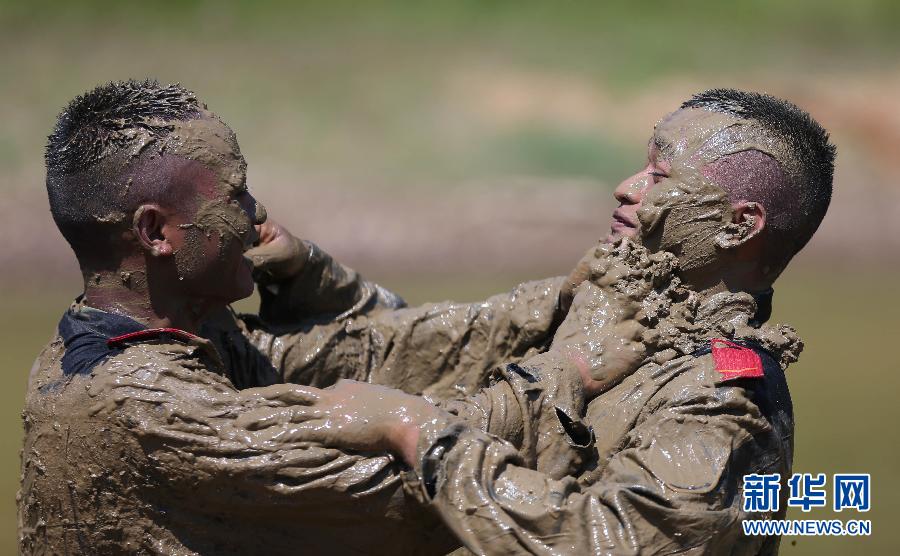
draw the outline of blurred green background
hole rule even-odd
[[[518,1],[394,2],[0,2],[0,189],[0,233],[6,240],[0,262],[7,311],[0,330],[7,385],[0,394],[0,553],[15,553],[15,494],[18,482],[22,402],[28,368],[80,284],[74,260],[49,217],[43,186],[42,146],[59,110],[74,96],[106,80],[152,76],[192,88],[237,131],[254,191],[273,217],[414,302],[445,299],[475,300],[527,279],[566,273],[583,251],[606,232],[615,184],[640,166],[653,124],[693,92],[718,85],[768,91],[804,106],[831,131],[839,152],[834,201],[821,230],[776,286],[775,320],[794,324],[807,344],[801,360],[788,371],[797,417],[795,470],[803,473],[866,472],[873,474],[873,509],[861,517],[874,521],[870,538],[784,538],[783,554],[888,554],[899,543],[900,498],[896,351],[900,233],[900,55],[900,3],[889,1],[624,2],[614,3]],[[825,510],[793,517],[830,517]]]

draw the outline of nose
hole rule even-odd
[[[238,196],[237,201],[248,217],[253,224],[253,225],[258,226],[264,222],[268,216],[266,213],[266,207],[247,191],[245,191]]]
[[[239,200],[241,206],[253,224],[258,225],[263,224],[267,219],[267,213],[265,207],[259,202],[249,193],[246,192],[239,197]]]
[[[266,222],[267,218],[267,212],[263,204],[255,200],[254,205],[255,205],[254,214],[252,218],[254,222],[254,225],[260,225]]]
[[[651,178],[645,170],[623,180],[614,191],[614,197],[621,205],[632,205],[640,203],[646,190],[651,182]]]

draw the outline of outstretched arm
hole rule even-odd
[[[210,328],[210,337],[219,337],[220,350],[234,354],[232,367],[265,368],[249,374],[280,377],[283,381],[325,387],[342,378],[370,381],[440,398],[462,397],[484,385],[491,370],[498,364],[517,361],[547,347],[560,314],[562,278],[523,284],[511,291],[477,303],[436,303],[408,309],[402,307],[402,300],[340,265],[316,247],[294,237],[276,225],[265,224],[274,231],[268,237],[264,232],[262,245],[247,253],[255,262],[262,300],[260,316],[243,315],[238,322],[223,318]],[[242,336],[250,341],[248,346],[240,346]],[[246,384],[266,384],[252,381]]]
[[[123,425],[140,443],[151,460],[157,463],[152,472],[164,488],[175,488],[177,498],[186,503],[208,504],[215,498],[245,500],[250,508],[254,501],[277,505],[303,506],[316,504],[316,492],[325,487],[332,492],[342,492],[348,497],[371,496],[389,489],[396,483],[396,476],[388,471],[396,467],[390,457],[365,457],[318,446],[314,443],[296,436],[293,431],[292,409],[315,400],[303,387],[282,384],[239,391],[225,378],[208,371],[180,346],[175,346],[165,355],[173,359],[164,364],[156,363],[136,370],[114,361],[101,373],[91,392],[96,400],[95,412]]]
[[[404,307],[405,303],[400,297],[372,282],[367,281],[354,270],[337,262],[327,253],[311,242],[295,237],[285,228],[276,222],[269,220],[259,227],[260,244],[246,254],[254,264],[254,275],[259,286],[261,301],[259,315],[263,320],[273,324],[293,324],[317,317],[334,317],[353,314],[378,307],[393,309]]]

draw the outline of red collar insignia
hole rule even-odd
[[[187,343],[197,339],[198,337],[185,331],[175,328],[152,328],[129,333],[114,337],[107,339],[107,347],[113,347],[119,344],[130,342],[137,342],[163,338],[166,337]]]
[[[722,376],[722,381],[728,381],[740,378],[759,378],[764,376],[762,362],[759,356],[753,349],[722,339],[711,339],[711,351],[716,369]]]

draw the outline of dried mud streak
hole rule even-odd
[[[156,148],[159,154],[167,153],[200,163],[215,172],[220,185],[229,189],[241,190],[246,188],[246,173],[247,165],[240,151],[235,134],[218,116],[207,110],[202,110],[199,117],[183,121],[168,122],[171,130]]]

